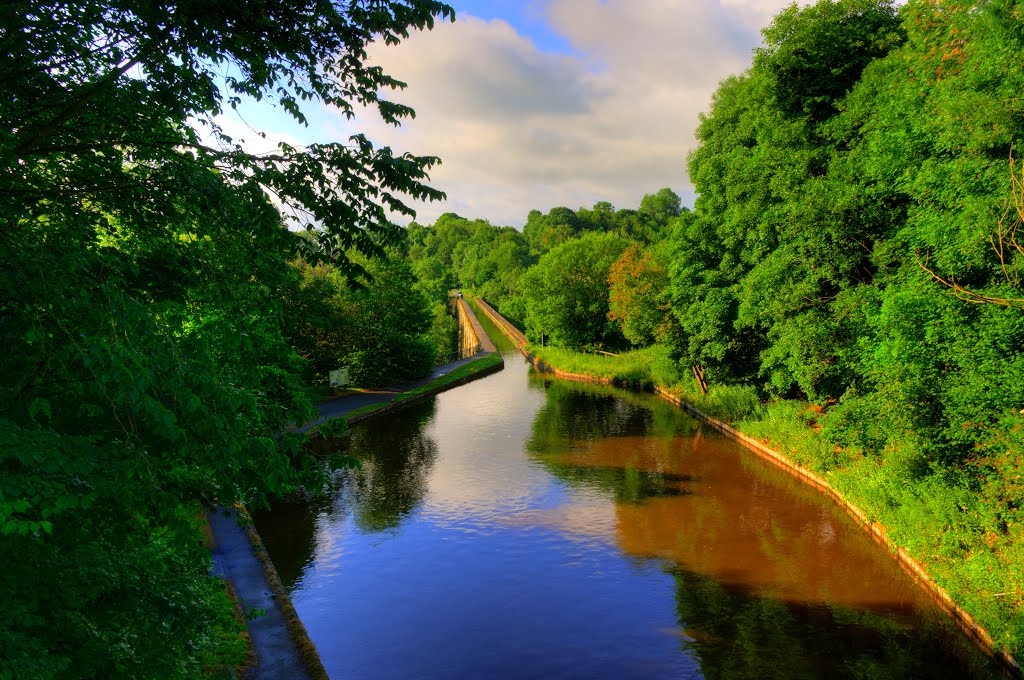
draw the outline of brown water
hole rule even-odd
[[[337,678],[921,678],[998,677],[998,670],[933,606],[917,585],[832,502],[660,400],[613,389],[542,379],[517,355],[508,353],[505,371],[353,428],[348,449],[363,459],[363,470],[338,474],[338,487],[329,497],[292,499],[256,516],[257,526],[330,675]]]

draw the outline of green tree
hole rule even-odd
[[[138,185],[118,180],[126,165],[158,164],[185,155],[207,167],[215,167],[236,185],[273,193],[297,223],[315,231],[323,253],[335,256],[337,266],[360,273],[343,255],[352,244],[367,253],[380,253],[382,244],[395,241],[399,232],[387,213],[413,214],[402,198],[437,199],[444,195],[422,183],[437,158],[394,154],[390,148],[376,149],[365,136],[300,148],[281,143],[276,154],[251,154],[218,127],[215,116],[249,99],[269,99],[304,125],[303,102],[318,101],[351,118],[357,105],[375,108],[385,121],[396,124],[413,113],[410,108],[383,98],[382,93],[404,86],[378,67],[365,64],[367,45],[374,40],[395,44],[412,30],[432,27],[435,16],[455,18],[450,6],[433,0],[392,0],[385,2],[337,4],[324,0],[303,4],[270,1],[258,8],[201,4],[176,5],[170,12],[139,2],[115,3],[99,0],[69,6],[40,0],[9,4],[3,11],[2,76],[9,95],[0,106],[0,153],[14,205],[5,205],[4,215],[18,216],[25,207],[56,195],[82,197],[83,191],[102,192],[103,205],[137,199]],[[151,176],[147,189],[173,193],[176,185]]]
[[[530,247],[531,254],[538,256],[565,242],[579,234],[583,226],[580,219],[575,212],[564,206],[560,206],[551,209],[547,215],[531,209],[522,233]]]
[[[0,76],[6,95],[0,102],[0,248],[0,340],[8,350],[0,359],[0,553],[8,557],[0,582],[1,675],[12,677],[197,677],[217,647],[218,583],[209,573],[209,555],[197,540],[200,503],[258,503],[302,485],[320,489],[325,479],[321,461],[306,455],[286,427],[312,414],[301,385],[299,359],[282,334],[280,291],[290,284],[286,262],[307,244],[287,232],[266,191],[317,231],[311,242],[342,244],[337,253],[319,249],[352,276],[364,266],[346,258],[349,247],[379,253],[396,232],[387,211],[409,212],[401,197],[439,197],[421,182],[432,161],[375,148],[363,137],[255,157],[216,128],[216,115],[246,98],[270,98],[301,122],[303,101],[317,100],[349,113],[357,103],[377,108],[386,120],[398,121],[412,112],[379,96],[399,83],[363,60],[370,40],[394,41],[452,11],[436,2],[220,4],[58,3],[30,0],[0,7]]]
[[[554,344],[577,349],[596,347],[616,347],[622,345],[622,337],[616,325],[608,319],[609,308],[607,279],[610,269],[628,246],[628,242],[614,234],[588,233],[579,238],[567,241],[541,257],[537,264],[526,272],[521,281],[526,307],[526,333],[533,341],[540,341],[541,335]]]
[[[306,363],[305,380],[310,383],[326,384],[328,372],[341,366],[349,367],[352,384],[362,387],[379,387],[422,377],[433,367],[438,353],[436,334],[454,333],[450,317],[442,306],[438,314],[434,309],[441,303],[430,301],[420,288],[410,262],[393,251],[388,258],[372,258],[360,265],[367,271],[368,281],[351,282],[339,271],[324,265],[314,266],[304,262],[293,263],[295,279],[286,291],[284,302],[285,333]],[[350,259],[359,260],[359,254],[350,254]]]
[[[722,84],[698,130],[699,147],[690,157],[690,173],[698,192],[696,223],[675,231],[676,255],[673,270],[673,307],[683,330],[680,352],[686,363],[706,365],[713,380],[761,381],[770,392],[824,398],[840,396],[851,384],[858,324],[844,315],[856,302],[843,298],[842,291],[871,278],[870,245],[880,227],[879,219],[864,219],[866,212],[841,173],[831,173],[843,163],[849,140],[836,134],[835,117],[866,66],[899,44],[903,37],[892,3],[867,0],[822,1],[807,8],[789,7],[764,31],[766,46],[758,51],[751,70]]]
[[[434,365],[437,348],[430,336],[433,318],[429,301],[416,285],[417,281],[407,260],[397,257],[370,259],[365,266],[371,277],[370,284],[349,291],[347,298],[352,314],[358,321],[358,327],[352,338],[351,351],[344,357],[351,370],[351,378],[355,384],[368,387],[378,387],[422,377],[428,374]]]

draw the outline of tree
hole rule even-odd
[[[530,246],[531,254],[538,255],[545,253],[579,234],[583,225],[579,217],[566,206],[553,207],[546,216],[535,210],[531,210],[523,230],[523,234]]]
[[[627,241],[614,234],[588,233],[579,238],[567,241],[544,255],[522,278],[521,284],[526,304],[526,333],[533,341],[539,341],[542,333],[554,344],[576,349],[621,345],[622,338],[615,324],[608,319],[608,274],[611,267],[629,245]]]
[[[752,68],[741,76],[725,80],[715,95],[711,112],[702,118],[697,135],[701,145],[690,156],[690,175],[698,192],[696,225],[675,232],[676,256],[673,271],[673,308],[683,331],[680,354],[686,363],[706,366],[714,380],[760,382],[770,393],[837,399],[852,384],[859,321],[845,312],[857,304],[841,293],[872,278],[871,243],[884,230],[886,214],[849,185],[846,165],[851,131],[837,125],[837,116],[866,66],[900,44],[904,36],[892,3],[872,0],[823,0],[810,7],[785,9],[764,32],[766,45],[756,55]]]
[[[619,324],[624,337],[637,348],[647,346],[669,335],[668,327],[673,321],[665,293],[669,283],[668,270],[668,253],[666,247],[644,249],[633,243],[611,267],[608,275],[609,297],[609,319]]]
[[[286,262],[309,245],[288,232],[266,190],[298,221],[317,227],[311,241],[340,247],[317,250],[354,276],[365,267],[347,258],[349,246],[376,254],[394,235],[386,210],[408,212],[398,196],[437,197],[422,181],[433,159],[394,155],[356,135],[348,143],[287,147],[263,157],[250,154],[216,127],[215,115],[247,98],[271,97],[301,123],[303,102],[317,99],[349,113],[356,104],[374,105],[387,120],[398,121],[412,111],[380,98],[378,90],[400,85],[363,59],[371,39],[393,42],[452,10],[437,2],[296,3],[151,5],[140,1],[70,3],[26,1],[0,7],[0,182],[0,341],[7,350],[0,358],[0,553],[8,557],[0,581],[3,674],[15,677],[197,677],[217,646],[219,581],[209,575],[209,554],[198,541],[201,504],[263,503],[269,495],[324,484],[323,462],[305,453],[287,427],[312,415],[300,380],[301,362],[282,334],[280,290],[289,285]]]
[[[387,213],[413,214],[400,196],[434,200],[444,195],[422,183],[437,158],[395,154],[388,148],[377,149],[361,134],[342,142],[296,147],[281,143],[276,154],[250,154],[218,126],[215,116],[247,99],[270,99],[300,123],[305,123],[304,102],[318,101],[351,118],[357,105],[376,108],[385,121],[396,124],[413,113],[410,108],[382,98],[381,93],[404,85],[365,61],[367,45],[374,39],[393,45],[414,29],[431,28],[435,16],[455,18],[450,6],[433,0],[396,0],[339,4],[326,0],[298,3],[270,0],[254,8],[206,2],[174,5],[169,11],[137,0],[125,3],[96,0],[71,6],[40,0],[10,4],[3,9],[2,78],[8,93],[0,105],[0,152],[5,216],[12,219],[51,197],[99,197],[102,205],[124,204],[140,187],[122,180],[125,166],[173,162],[186,155],[204,167],[217,169],[236,186],[273,193],[293,222],[315,231],[323,252],[333,257],[337,266],[358,275],[359,268],[344,257],[350,245],[368,254],[380,254],[382,245],[396,240],[398,231]],[[145,183],[148,191],[174,192],[176,184],[149,176]]]
[[[671,188],[663,188],[654,194],[647,194],[642,199],[638,211],[648,219],[651,224],[651,229],[654,235],[660,234],[675,221],[683,211],[680,198]]]
[[[433,319],[429,299],[418,289],[416,278],[408,261],[399,257],[369,259],[365,266],[372,279],[367,285],[348,291],[345,297],[350,317],[356,320],[357,330],[349,336],[349,347],[343,361],[351,367],[351,376],[354,384],[369,387],[378,387],[423,377],[429,373],[434,364],[436,345],[429,335]]]

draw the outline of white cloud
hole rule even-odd
[[[366,114],[355,124],[373,139],[401,151],[440,156],[444,164],[432,172],[432,184],[448,193],[446,203],[417,206],[420,222],[429,222],[446,210],[499,223],[521,225],[530,209],[547,210],[556,205],[581,206],[607,199],[618,207],[635,207],[643,195],[668,185],[684,196],[691,192],[685,166],[700,112],[705,111],[720,79],[748,68],[760,27],[785,3],[774,0],[550,0],[543,6],[550,28],[564,36],[576,53],[568,55],[545,52],[503,20],[485,21],[463,14],[455,24],[439,23],[432,32],[416,34],[398,47],[373,47],[370,58],[410,87],[393,98],[414,108],[418,116],[397,130]],[[351,126],[339,121],[335,134],[348,136]]]

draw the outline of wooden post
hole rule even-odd
[[[693,373],[698,382],[702,395],[706,395],[708,391],[708,384],[706,379],[704,367],[698,364],[693,364],[692,369]]]

